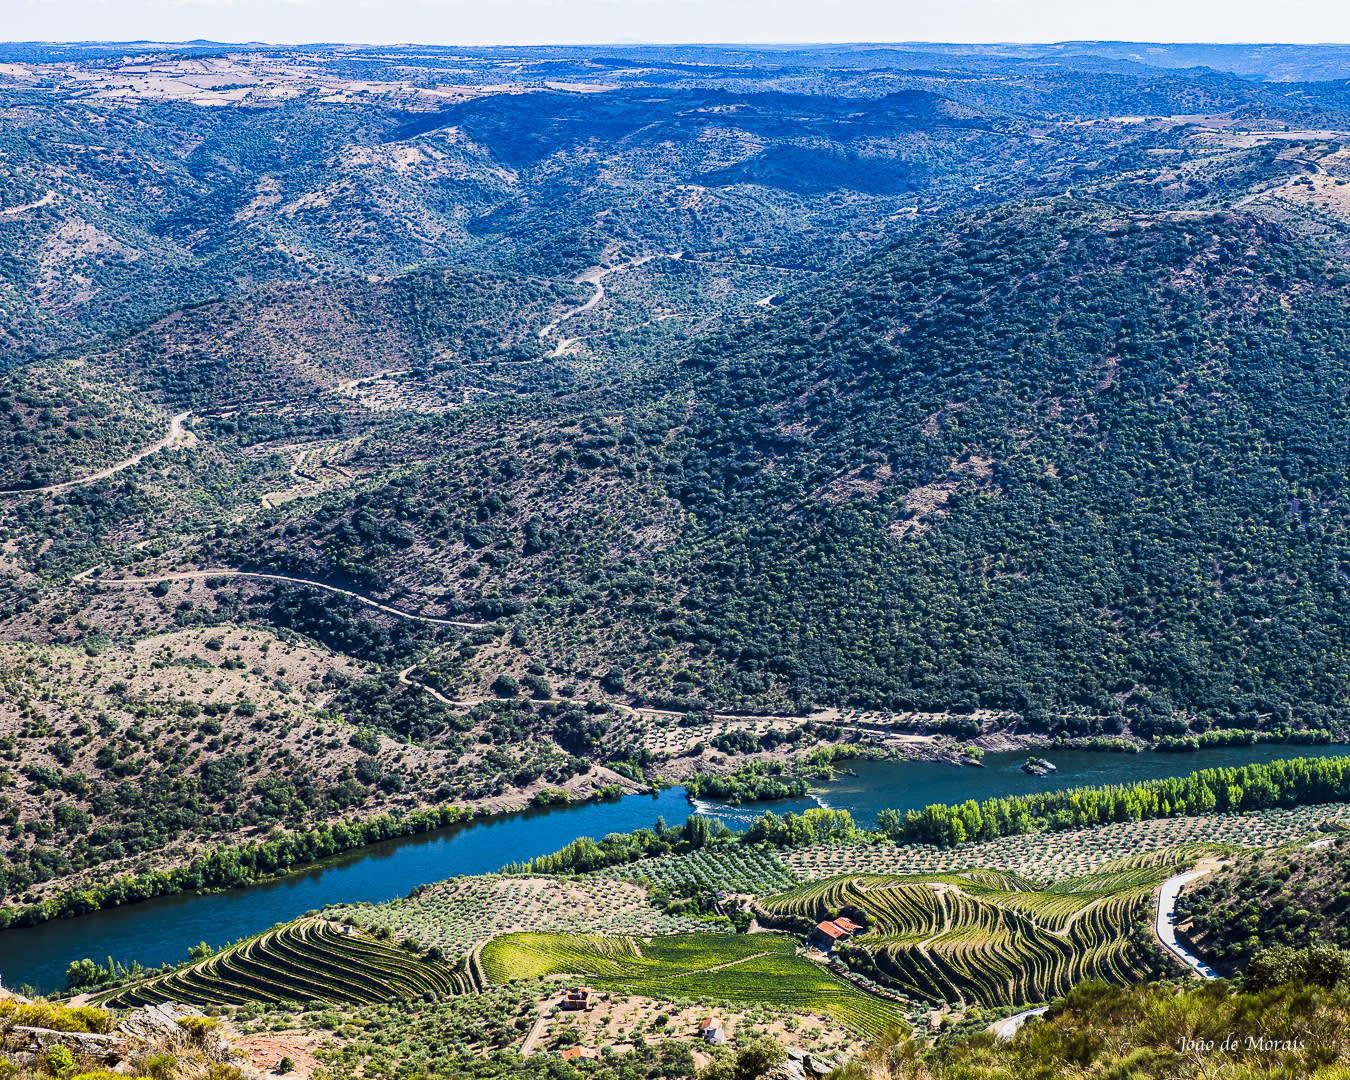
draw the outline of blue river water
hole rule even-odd
[[[717,817],[733,829],[743,830],[755,816],[769,809],[779,813],[823,806],[850,810],[862,825],[870,825],[883,807],[901,809],[1073,786],[1112,784],[1287,757],[1345,754],[1346,747],[1296,747],[1267,745],[1182,754],[1049,752],[1060,772],[1040,779],[1019,771],[1026,753],[987,754],[984,769],[927,762],[859,761],[848,766],[854,771],[804,798],[738,807],[702,802],[691,805],[682,787],[612,801],[527,811],[485,819],[418,836],[383,842],[303,869],[277,881],[211,894],[180,894],[64,920],[0,932],[0,978],[7,987],[30,985],[49,992],[62,989],[67,964],[79,958],[136,960],[147,966],[186,959],[187,949],[201,941],[218,946],[331,903],[388,900],[447,877],[495,871],[508,863],[555,851],[579,836],[599,837],[651,825],[659,815],[675,826],[696,810]]]

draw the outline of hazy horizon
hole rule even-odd
[[[1320,0],[1294,0],[1277,8],[1247,0],[1222,5],[1214,1],[1179,6],[1152,0],[1130,7],[1089,8],[1062,0],[957,0],[945,5],[892,5],[869,0],[847,0],[826,6],[804,0],[750,0],[732,5],[704,0],[497,0],[488,3],[448,0],[292,0],[16,0],[1,32],[5,42],[187,42],[202,40],[222,44],[402,44],[482,46],[723,44],[796,46],[818,44],[1022,44],[1109,42],[1151,44],[1340,45],[1350,41],[1350,8]]]

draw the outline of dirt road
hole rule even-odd
[[[173,415],[167,434],[157,442],[132,456],[96,472],[68,481],[36,488],[12,489],[0,489],[0,495],[22,495],[56,493],[105,479],[125,469],[140,463],[145,458],[162,450],[172,448],[187,443],[192,435],[185,428],[184,424],[191,411]]]
[[[397,617],[425,622],[436,625],[460,628],[480,628],[484,623],[444,619],[402,610],[375,600],[362,594],[317,580],[273,573],[246,571],[228,568],[181,572],[134,578],[100,578],[87,571],[77,576],[76,580],[88,584],[125,586],[146,585],[183,580],[200,580],[210,577],[239,577],[257,580],[268,580],[313,587],[352,599],[372,608]]]

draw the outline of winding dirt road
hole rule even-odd
[[[118,586],[148,585],[183,580],[203,580],[209,577],[240,577],[249,579],[281,582],[313,587],[352,599],[381,612],[405,619],[420,621],[435,625],[459,628],[476,628],[487,624],[482,623],[444,619],[406,611],[384,604],[362,594],[317,580],[287,575],[222,568],[206,570],[189,571],[134,578],[94,578],[92,570],[81,572],[74,580],[87,584]]]
[[[0,496],[31,495],[60,492],[108,478],[118,472],[140,463],[144,459],[162,450],[185,444],[191,436],[183,424],[192,413],[188,411],[172,416],[168,433],[157,442],[132,456],[96,472],[68,481],[36,488],[0,489]]]
[[[51,204],[55,199],[56,195],[55,191],[50,190],[38,200],[22,205],[8,208],[0,209],[0,217],[12,216],[32,209],[36,209]]]
[[[411,672],[415,670],[416,665],[405,668],[398,673],[398,681],[404,685],[420,689],[427,693],[437,700],[449,706],[457,708],[466,704],[476,704],[477,702],[470,702],[456,701],[447,697],[436,689],[410,677]]]
[[[542,340],[557,332],[563,323],[597,306],[605,296],[604,279],[611,274],[640,266],[659,258],[682,260],[683,251],[671,255],[654,254],[637,257],[625,263],[610,267],[595,267],[574,278],[575,284],[591,284],[596,292],[583,304],[567,311],[539,331],[538,337]],[[561,337],[553,351],[548,355],[554,357],[562,355],[565,348],[576,340]]]

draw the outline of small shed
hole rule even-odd
[[[564,1011],[581,1011],[590,1009],[593,1005],[593,993],[590,987],[584,986],[579,986],[570,989],[564,997],[561,1004]]]

